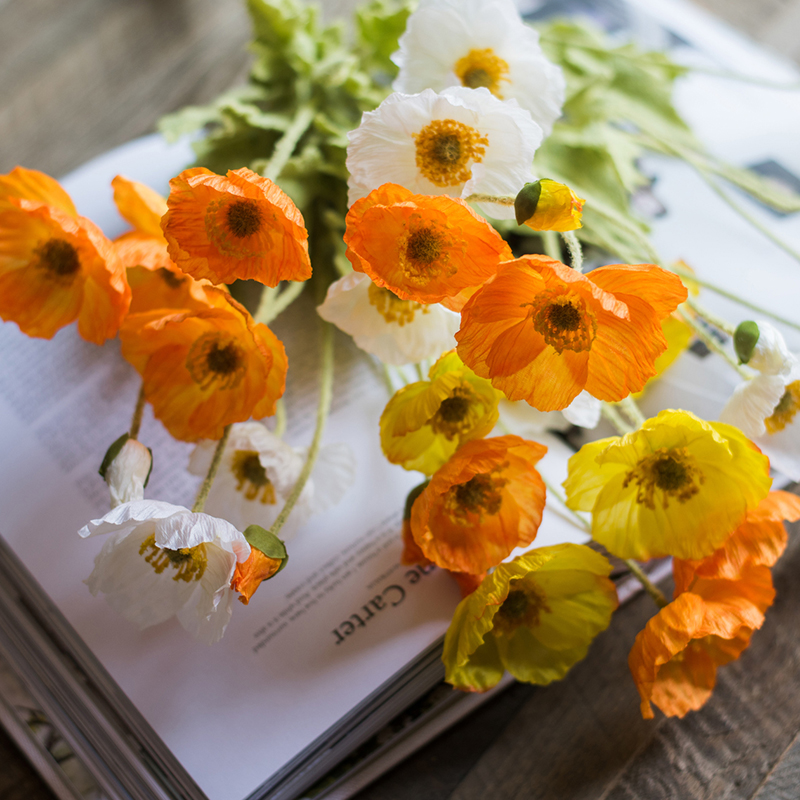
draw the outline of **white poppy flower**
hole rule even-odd
[[[317,308],[319,315],[353,337],[357,346],[380,359],[384,363],[398,366],[436,358],[456,346],[455,335],[460,326],[460,316],[438,304],[425,305],[400,299],[387,289],[377,287],[366,274],[354,272],[334,282],[329,288],[325,301]]]
[[[113,609],[142,629],[163,622],[175,615],[183,627],[201,641],[211,644],[221,639],[232,613],[232,593],[230,586],[237,562],[245,562],[250,553],[250,547],[242,533],[227,521],[161,501],[141,500],[120,505],[100,519],[91,521],[78,532],[81,537],[114,534],[105,544],[95,560],[94,570],[86,582],[93,595],[103,593]]]
[[[349,204],[353,203],[387,182],[402,185],[414,193],[463,197],[476,193],[514,197],[525,184],[534,178],[531,171],[534,154],[543,137],[542,128],[514,100],[502,102],[486,89],[451,87],[438,94],[429,88],[414,95],[393,93],[374,111],[364,113],[359,127],[348,134]],[[486,213],[497,218],[514,218],[514,207],[483,204]]]
[[[253,523],[269,530],[282,509],[301,473],[307,451],[293,448],[275,435],[261,423],[252,421],[233,425],[216,478],[207,498],[206,507],[210,512],[225,518],[242,530]],[[311,516],[335,506],[355,479],[355,460],[349,447],[342,442],[321,447],[309,478],[279,535],[283,539],[289,538]],[[206,475],[217,443],[210,441],[198,444],[190,456],[189,471],[199,475]]]
[[[565,95],[565,82],[561,69],[546,58],[539,44],[539,35],[533,28],[525,24],[512,0],[420,0],[418,8],[409,18],[406,31],[399,40],[400,49],[391,58],[401,69],[393,87],[397,92],[415,93],[427,88],[439,91],[451,86],[485,87],[500,99],[516,99],[549,136],[555,121],[560,117]]]
[[[720,415],[720,421],[734,425],[755,442],[768,457],[773,467],[793,480],[800,480],[800,410],[800,366],[796,366],[788,375],[771,375],[761,374],[737,387]]]
[[[566,431],[573,425],[593,430],[599,422],[601,414],[601,402],[584,390],[572,402],[568,407],[560,411],[541,412],[524,402],[512,402],[505,399],[501,400],[499,405],[500,417],[504,424],[512,433],[528,438],[534,437],[547,430],[554,431]]]
[[[752,355],[746,365],[766,375],[775,375],[788,374],[798,363],[798,359],[790,352],[782,335],[777,329],[768,322],[761,320],[756,321],[759,331],[759,337]]]
[[[104,476],[110,491],[112,509],[123,503],[142,500],[144,495],[144,487],[152,466],[152,457],[149,449],[134,439],[128,439],[107,469]]]

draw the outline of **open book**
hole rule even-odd
[[[370,359],[337,333],[334,405],[324,440],[348,442],[358,462],[355,484],[332,511],[311,519],[289,543],[290,567],[261,588],[248,607],[237,610],[222,642],[209,648],[194,641],[174,620],[142,632],[124,621],[82,584],[103,541],[77,539],[77,529],[107,511],[107,488],[96,472],[104,449],[127,428],[139,386],[137,375],[122,359],[115,341],[98,349],[67,328],[49,342],[23,337],[12,323],[0,326],[0,536],[0,662],[9,674],[0,704],[0,719],[22,741],[62,797],[294,798],[310,791],[317,796],[344,796],[471,708],[479,700],[442,687],[441,640],[460,595],[456,586],[443,571],[401,566],[401,516],[406,494],[419,478],[387,463],[380,451],[377,421],[388,397]],[[683,257],[704,277],[724,276],[725,285],[791,318],[800,289],[797,266],[722,205],[688,168],[652,158],[655,243],[668,259]],[[800,114],[796,97],[697,75],[681,87],[684,111],[717,154],[741,165],[776,163],[789,176],[800,174],[795,145]],[[114,237],[125,229],[111,202],[111,180],[118,172],[164,192],[167,180],[193,160],[188,143],[168,147],[159,137],[147,137],[93,161],[62,181],[81,211]],[[598,5],[598,18],[616,28],[630,24],[677,47],[688,59],[726,69],[790,78],[757,52],[710,23],[700,27],[680,2],[661,0],[650,9],[668,20],[671,38],[653,20],[642,25],[635,3]],[[317,324],[311,298],[301,298],[273,326],[289,355],[287,442],[300,447],[309,442],[316,398]],[[700,352],[687,352],[645,399],[660,408],[669,403],[715,419],[737,376]],[[146,414],[140,439],[156,453],[148,497],[190,505],[198,481],[185,471],[191,446],[172,441],[154,419]],[[535,546],[587,539],[583,530],[550,500]],[[53,728],[82,767],[65,776],[20,707],[43,715],[37,731]],[[551,483],[562,482],[571,448],[560,438],[547,434],[542,440],[550,449],[539,468]],[[735,131],[726,117],[734,101],[778,122],[775,135],[765,135],[750,112]],[[784,238],[800,243],[797,219],[775,220]],[[419,698],[425,699],[390,738],[387,725]],[[736,318],[729,303],[709,297],[708,307]],[[360,745],[362,760],[330,773]],[[769,258],[770,278],[755,268]]]

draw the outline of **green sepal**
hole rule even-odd
[[[153,467],[153,453],[151,447],[146,447],[150,455],[150,466],[146,477],[143,484],[143,488],[146,488],[149,482],[150,477],[152,473]]]
[[[760,330],[756,322],[748,320],[740,323],[735,330],[733,337],[734,348],[741,364],[747,364],[751,359],[757,344],[760,337]]]
[[[125,432],[116,440],[112,444],[105,453],[98,472],[103,479],[106,480],[106,475],[108,470],[115,459],[119,454],[122,448],[130,438],[129,432]],[[152,469],[152,451],[151,453],[151,471]],[[149,472],[148,477],[149,480]]]
[[[281,564],[275,574],[278,574],[286,565],[288,561],[288,554],[284,542],[274,534],[260,526],[255,524],[251,524],[243,531],[243,535],[250,545],[261,552],[270,559],[281,560]]]
[[[521,226],[533,217],[536,211],[541,193],[541,180],[525,184],[515,198],[514,206],[516,219],[517,224]]]
[[[429,484],[429,480],[427,480],[412,489],[409,493],[406,499],[403,517],[404,521],[409,520],[411,515],[411,511],[414,503],[419,496]]]

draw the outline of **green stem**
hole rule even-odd
[[[688,281],[694,281],[696,284],[713,292],[755,312],[771,318],[789,327],[800,330],[800,324],[789,320],[782,317],[773,312],[768,310],[734,294],[723,288],[698,277],[692,272],[688,270],[684,270],[679,267],[673,265],[668,269]]]
[[[506,206],[514,206],[516,197],[501,196],[479,193],[475,193],[463,198],[465,202],[486,203],[493,203]]]
[[[315,113],[314,107],[309,104],[300,107],[292,122],[275,146],[272,156],[262,171],[263,177],[276,181],[285,165],[291,157],[299,141],[314,119]]]
[[[128,434],[130,438],[136,440],[140,430],[145,403],[144,383],[143,382],[138,395]]]
[[[278,398],[276,405],[276,423],[274,431],[274,435],[279,438],[282,438],[285,433],[287,425],[287,415],[285,403],[283,398]]]
[[[662,593],[649,578],[639,565],[634,561],[630,559],[622,559],[630,571],[637,579],[653,600],[660,608],[667,606],[669,602]]]
[[[720,356],[745,379],[748,380],[752,377],[750,373],[738,363],[737,359],[717,342],[697,321],[691,314],[684,311],[679,307],[679,311],[683,319],[710,350]]]
[[[426,376],[420,363],[416,363],[415,366],[416,373],[419,381],[425,381]]]
[[[634,427],[637,429],[642,427],[646,421],[646,417],[642,412],[633,397],[629,396],[618,403],[618,405],[629,419]]]
[[[591,523],[578,512],[567,505],[567,501],[560,489],[550,482],[540,473],[543,481],[547,489],[559,502],[579,523],[590,535],[592,528]]]
[[[712,313],[690,296],[684,303],[704,320],[730,336],[734,335],[736,328],[733,324]]]
[[[383,378],[388,391],[390,397],[394,395],[396,391],[390,370],[387,364],[381,362]]]
[[[306,286],[306,282],[301,282],[290,281],[282,291],[278,292],[278,287],[264,289],[259,305],[254,318],[257,323],[269,324],[293,302],[297,299]]]
[[[558,241],[558,237],[556,233],[552,231],[540,231],[542,237],[546,255],[553,259],[561,261],[562,257],[561,249]]]
[[[611,423],[611,424],[620,435],[624,435],[633,432],[633,428],[625,421],[614,406],[602,401],[601,406],[601,413],[604,418]]]
[[[565,243],[569,254],[572,268],[579,272],[582,272],[583,266],[583,255],[581,245],[574,231],[562,232],[561,236]]]
[[[225,427],[223,434],[216,447],[207,475],[199,489],[194,503],[191,510],[196,513],[201,513],[204,509],[207,498],[219,468],[227,441],[231,430],[231,424]]]
[[[308,450],[307,457],[297,481],[278,516],[270,529],[270,533],[277,535],[283,526],[297,502],[312,472],[321,444],[322,437],[331,406],[332,396],[334,364],[333,336],[332,325],[326,322],[322,322],[321,360],[320,389],[316,419],[316,426],[311,445]]]

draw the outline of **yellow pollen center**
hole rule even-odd
[[[254,451],[240,451],[236,450],[233,457],[232,471],[237,480],[236,491],[243,491],[245,499],[254,500],[260,496],[259,500],[263,504],[275,505],[276,501],[275,489],[267,474],[265,469],[261,463],[258,452]]]
[[[585,301],[580,297],[557,289],[548,291],[537,297],[533,303],[525,304],[532,306],[531,313],[535,330],[542,335],[546,343],[551,346],[560,354],[565,350],[581,352],[591,349],[592,343],[596,335],[597,325],[595,315],[586,308]]]
[[[434,120],[413,136],[416,146],[416,165],[422,175],[435,185],[441,187],[456,186],[471,179],[472,164],[481,162],[485,154],[485,149],[489,141],[487,136],[481,136],[476,129],[451,119]]]
[[[487,473],[478,473],[465,483],[455,485],[448,491],[445,501],[445,508],[452,520],[463,525],[475,525],[475,516],[479,517],[479,523],[483,522],[485,515],[493,516],[499,513],[502,505],[502,489],[508,481],[494,474],[502,472],[509,464],[505,463]]]
[[[699,492],[699,486],[704,483],[704,476],[686,447],[680,448],[660,448],[650,455],[639,460],[635,467],[626,474],[623,484],[624,489],[633,481],[638,487],[636,501],[650,509],[655,510],[655,494],[657,490],[662,492],[662,507],[666,510],[669,506],[669,498],[673,497],[682,503],[690,499]]]
[[[434,433],[443,435],[450,441],[469,432],[475,426],[475,419],[479,414],[481,409],[475,407],[477,398],[468,384],[462,382],[462,385],[455,388],[450,396],[443,399],[437,411],[428,421]]]
[[[531,576],[514,580],[510,583],[509,592],[493,619],[493,633],[497,635],[511,636],[519,627],[533,628],[539,625],[541,612],[550,612],[551,610],[547,603],[545,593],[535,582]]]
[[[186,276],[182,277],[166,267],[163,267],[158,270],[158,274],[170,289],[178,289],[186,282]]]
[[[141,545],[139,549],[139,555],[144,556],[146,562],[160,575],[169,568],[173,570],[172,580],[185,582],[200,581],[205,571],[208,563],[206,547],[203,543],[195,547],[175,550],[157,547],[154,535],[150,535]]]
[[[204,390],[209,389],[213,384],[217,384],[215,388],[222,390],[236,388],[246,374],[246,360],[245,353],[232,336],[215,333],[207,333],[197,339],[190,349],[186,361],[186,366],[193,380]]]
[[[506,61],[498,57],[490,47],[483,49],[473,49],[465,56],[459,59],[455,64],[454,71],[464,86],[471,88],[485,87],[496,96],[502,100],[501,82],[508,81],[509,66]]]
[[[766,419],[765,423],[768,433],[773,434],[785,429],[793,420],[800,409],[800,380],[787,385],[784,393],[774,410],[771,416]]]
[[[444,270],[448,276],[456,273],[457,269],[448,267],[450,259],[448,249],[452,244],[452,238],[434,224],[420,224],[420,220],[415,214],[410,221],[411,229],[400,246],[400,265],[406,279],[411,284],[423,286],[441,275]]]
[[[389,290],[371,283],[368,289],[368,296],[370,304],[375,307],[387,323],[395,323],[402,326],[413,321],[418,310],[424,314],[429,313],[429,309],[421,304],[414,301],[402,300]]]
[[[80,269],[80,262],[77,249],[70,243],[62,239],[53,238],[48,240],[35,251],[39,267],[47,271],[53,278],[70,280]]]

